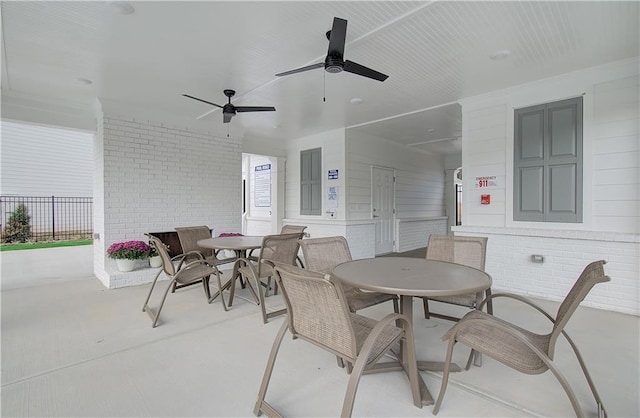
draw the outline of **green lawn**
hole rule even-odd
[[[28,243],[8,244],[4,244],[0,245],[0,251],[4,251],[23,250],[44,248],[63,247],[73,246],[90,245],[93,243],[93,239],[85,239],[87,240],[66,241],[44,242]]]

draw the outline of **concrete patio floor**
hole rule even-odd
[[[169,296],[161,318],[161,325],[154,329],[141,307],[150,285],[108,290],[93,276],[45,282],[32,279],[30,287],[9,286],[1,292],[2,313],[2,364],[1,411],[3,417],[178,417],[195,416],[228,417],[251,416],[270,347],[284,317],[274,318],[263,325],[257,307],[248,301],[249,293],[241,289],[232,309],[224,313],[219,300],[207,305],[201,286],[189,287]],[[610,417],[640,417],[639,352],[639,317],[581,307],[566,328],[582,352]],[[475,417],[574,416],[573,409],[557,381],[549,372],[534,377],[517,373],[486,357],[482,367],[453,374],[439,416]],[[266,399],[285,416],[339,416],[348,378],[344,369],[337,368],[334,356],[306,342],[285,337]],[[432,416],[432,406],[413,407],[406,378],[400,371],[362,376],[356,399],[353,416],[382,416],[405,417]],[[421,301],[414,302],[417,353],[420,359],[443,361],[447,345],[439,339],[452,324],[446,321],[421,319]],[[587,416],[597,416],[596,405],[567,343],[561,339],[556,352],[556,361],[574,389]],[[495,314],[541,332],[549,327],[531,310],[506,300],[496,301]],[[441,373],[420,372],[435,398],[440,388]],[[391,303],[363,310],[359,313],[379,318],[392,311]],[[454,354],[454,360],[463,366],[469,350],[459,345]],[[274,309],[283,305],[279,296],[267,298],[267,305]],[[556,302],[539,301],[548,311],[555,313]],[[456,307],[442,307],[450,311]]]

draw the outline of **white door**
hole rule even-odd
[[[394,237],[394,171],[389,169],[374,167],[372,169],[372,216],[375,221],[376,231],[375,254],[385,254],[393,251]]]

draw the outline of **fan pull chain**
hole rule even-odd
[[[229,124],[227,124],[227,138],[229,138],[229,134],[230,128]]]
[[[323,102],[326,102],[326,71],[323,71]]]

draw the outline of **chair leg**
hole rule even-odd
[[[443,374],[441,387],[438,398],[436,402],[432,413],[435,415],[439,412],[440,407],[446,390],[449,376],[449,372],[453,350],[456,342],[455,338],[451,338],[450,340],[445,364]]]
[[[162,309],[166,300],[166,298],[170,290],[171,289],[172,289],[175,284],[175,280],[172,280],[165,291],[161,300],[161,302],[157,312],[154,313],[152,309],[147,305],[146,306],[146,312],[148,313],[152,320],[152,327],[155,328],[158,324],[159,317]]]
[[[423,302],[423,307],[424,311],[425,319],[430,319],[430,313],[428,303],[428,299],[425,297],[422,298]]]
[[[267,279],[266,284],[262,284],[265,288],[264,295],[268,297],[269,296],[269,292],[271,288],[272,281],[272,277],[270,275]]]
[[[209,284],[210,276],[208,276],[202,279],[202,283],[204,288],[205,294],[207,301],[211,298],[211,296]]]
[[[221,278],[219,272],[216,272],[216,277],[219,295],[221,299],[222,306],[224,311],[228,311],[224,298],[224,296],[223,292],[224,288],[221,282]],[[209,297],[208,301],[211,301],[211,298]]]
[[[399,306],[398,299],[393,299],[394,311],[394,313],[399,313]]]
[[[351,371],[341,414],[341,417],[351,417],[356,394],[359,382],[365,367],[367,358],[370,351],[370,350],[361,350]],[[348,367],[352,364],[348,363]]]
[[[600,397],[597,391],[594,383],[588,371],[580,352],[575,344],[565,331],[562,331],[563,334],[569,343],[573,350],[579,363],[590,388],[595,399],[598,407],[598,418],[604,418],[608,416],[608,415]]]
[[[489,315],[493,315],[493,301],[491,298],[487,303],[487,312]],[[488,298],[491,294],[491,290],[489,287],[485,292],[485,298]]]
[[[268,318],[266,310],[264,295],[264,293],[261,289],[261,285],[262,283],[259,277],[255,276],[256,286],[256,293],[258,294],[259,302],[259,303],[264,324],[268,323]],[[265,290],[266,291],[268,290],[268,286]]]
[[[152,293],[160,274],[164,271],[161,268],[156,275],[153,281],[149,292],[147,296],[143,306],[142,310],[144,313],[146,309]]]
[[[465,370],[469,370],[471,366],[473,360],[476,356],[477,353],[476,350],[472,349],[471,350],[469,357],[465,366]]]
[[[264,409],[273,409],[271,408],[264,408],[266,403],[265,398],[275,362],[282,340],[288,328],[288,323],[286,320],[282,325],[274,341],[268,360],[263,377],[254,409],[254,413],[256,416],[260,416]]]
[[[557,379],[565,391],[571,403],[575,413],[577,417],[581,418],[585,416],[573,391],[569,384],[565,378],[561,373],[555,366],[552,361],[548,361],[544,358],[543,360]]]

